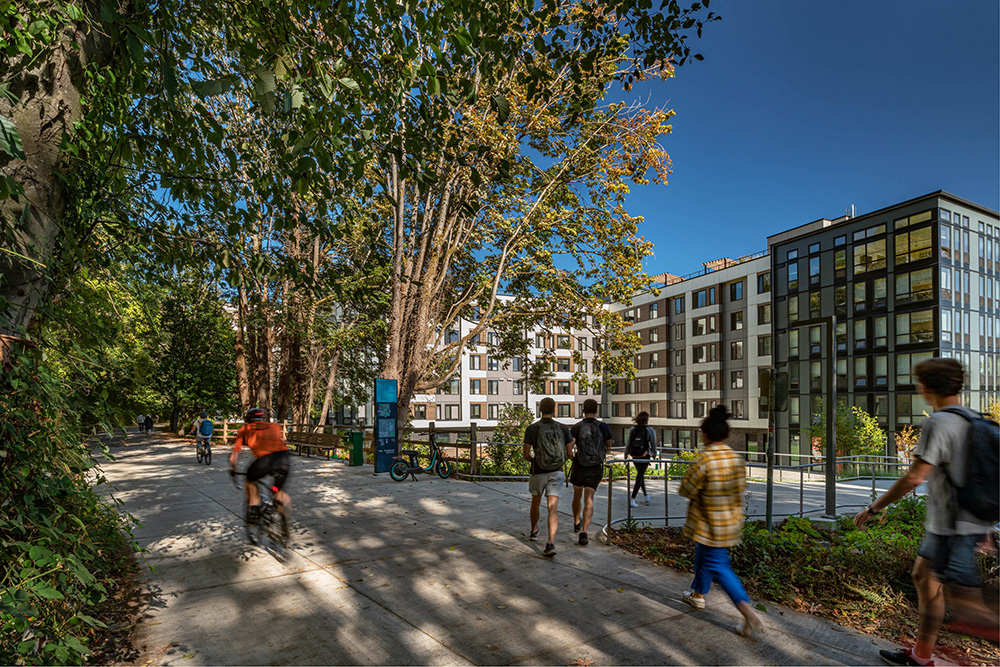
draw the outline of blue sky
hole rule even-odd
[[[780,0],[713,0],[710,8],[724,17],[706,28],[703,38],[692,44],[706,59],[679,68],[675,79],[638,86],[628,97],[676,110],[672,134],[662,138],[675,169],[667,186],[634,187],[628,199],[628,212],[646,217],[639,232],[655,243],[655,257],[646,261],[647,272],[685,274],[701,269],[701,262],[766,249],[766,236],[821,217],[837,218],[853,203],[860,214],[941,189],[994,209],[1000,208],[1000,53],[998,46],[998,3],[994,0],[896,0],[827,2]]]

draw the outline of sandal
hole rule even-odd
[[[764,633],[765,629],[762,622],[759,618],[756,623],[750,623],[745,620],[741,622],[736,626],[735,630],[737,634],[743,637],[750,637],[757,632]]]

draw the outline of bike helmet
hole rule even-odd
[[[246,423],[264,421],[266,414],[264,410],[260,408],[252,408],[246,413],[245,420]]]
[[[199,416],[203,419],[207,418],[208,417],[208,413],[206,411],[202,411]]]

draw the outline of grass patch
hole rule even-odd
[[[761,521],[746,524],[741,544],[731,550],[734,569],[752,596],[830,619],[847,626],[904,645],[912,645],[917,623],[917,596],[910,574],[923,533],[924,500],[910,495],[870,522],[868,531],[855,531],[850,517],[843,517],[837,531],[819,530],[808,519],[788,518],[769,533]],[[681,528],[650,528],[626,527],[613,532],[613,544],[652,561],[682,571],[693,572],[694,543],[681,537]],[[939,639],[939,655],[959,664],[998,664],[1000,656],[995,644],[942,629]],[[997,600],[998,582],[997,555],[979,555],[988,599]]]

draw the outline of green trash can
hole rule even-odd
[[[354,431],[350,433],[351,445],[349,461],[349,466],[359,466],[364,464],[363,441],[363,433]]]

